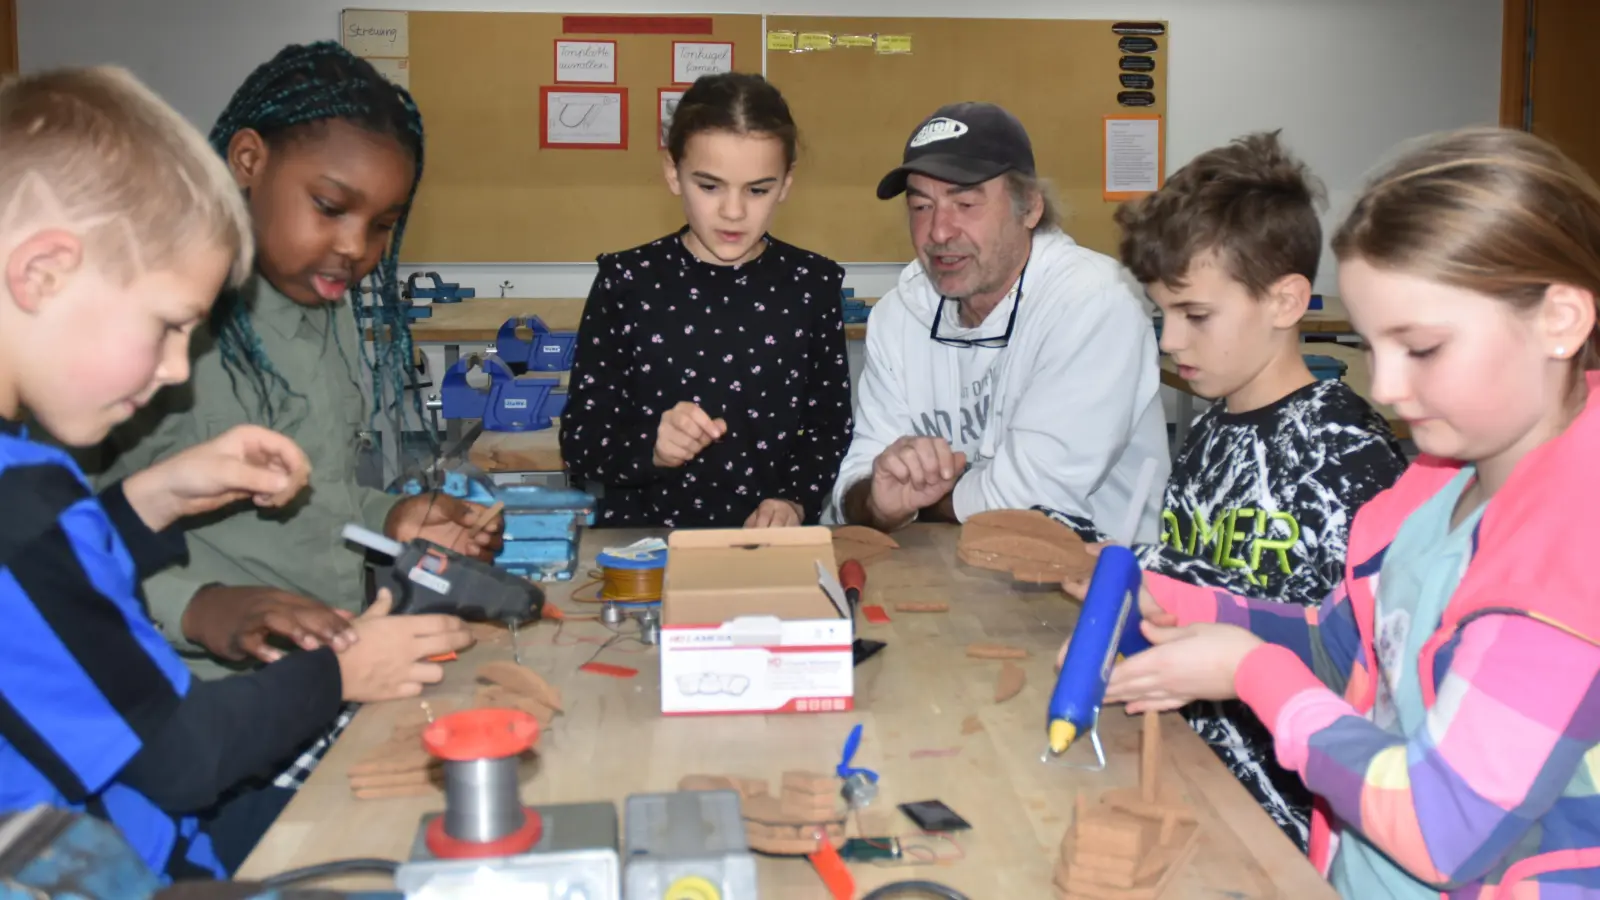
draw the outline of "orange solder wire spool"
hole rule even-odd
[[[440,859],[500,857],[527,852],[542,838],[542,821],[538,813],[520,803],[518,758],[534,744],[540,730],[536,719],[520,710],[488,708],[459,712],[438,719],[423,732],[422,740],[427,750],[443,762],[446,802],[446,812],[429,823],[425,834],[426,846]]]

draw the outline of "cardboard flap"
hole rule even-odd
[[[835,566],[830,531],[820,526],[790,528],[679,530],[670,534],[662,611],[663,624],[711,624],[742,616],[771,616],[782,620],[838,618],[841,614],[818,583],[818,566],[830,572]]]

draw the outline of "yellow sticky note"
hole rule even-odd
[[[880,34],[877,38],[877,52],[881,54],[908,54],[912,52],[912,35],[888,35]]]
[[[796,49],[796,33],[791,31],[774,31],[767,34],[767,47],[768,51],[791,52]]]
[[[799,49],[804,51],[823,50],[831,49],[833,45],[833,36],[829,33],[808,32],[799,34]]]
[[[836,39],[836,46],[843,48],[872,48],[877,44],[874,35],[839,35]]]

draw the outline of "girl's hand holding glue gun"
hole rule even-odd
[[[1103,704],[1125,703],[1127,714],[1177,709],[1196,699],[1222,700],[1237,697],[1232,678],[1244,656],[1263,642],[1242,627],[1213,623],[1196,623],[1178,628],[1178,619],[1163,609],[1143,585],[1139,590],[1140,631],[1152,647],[1115,663],[1108,681]],[[1088,593],[1088,582],[1069,580],[1062,583],[1063,592],[1081,599]],[[1062,643],[1056,662],[1057,671],[1063,665],[1071,639]],[[1105,543],[1088,544],[1090,554],[1098,557]]]
[[[1214,623],[1196,623],[1185,626],[1155,624],[1147,607],[1158,609],[1150,595],[1141,589],[1142,632],[1153,647],[1118,662],[1114,667],[1105,693],[1104,703],[1125,703],[1128,714],[1177,709],[1194,700],[1220,700],[1237,698],[1234,676],[1245,657],[1264,642],[1257,636],[1238,626]],[[1170,613],[1158,612],[1171,622]]]

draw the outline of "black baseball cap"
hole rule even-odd
[[[1016,117],[995,104],[982,102],[962,102],[941,107],[917,127],[907,141],[901,166],[888,173],[880,182],[877,191],[878,199],[890,199],[905,192],[908,174],[917,173],[946,182],[963,186],[980,184],[1009,171],[1015,171],[1031,176],[1037,173],[1030,140],[1022,124]]]

